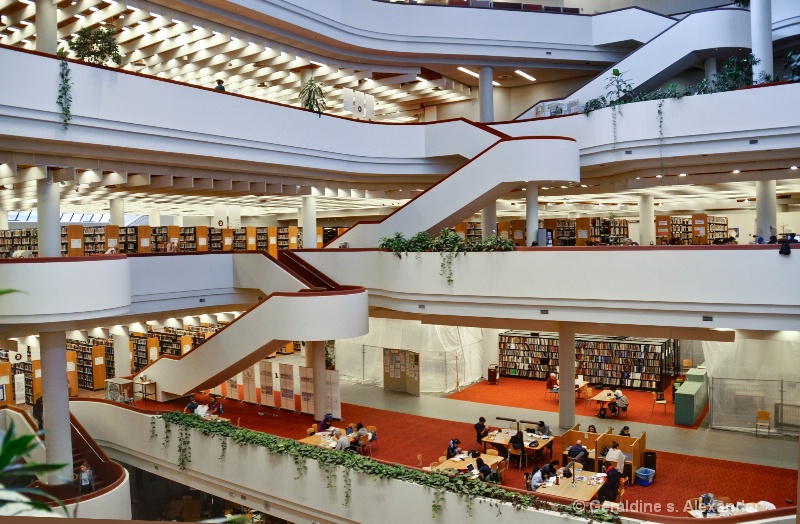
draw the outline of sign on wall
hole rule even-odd
[[[267,406],[276,407],[276,404],[274,396],[273,367],[271,362],[264,360],[259,363],[259,367],[261,396],[261,404]]]

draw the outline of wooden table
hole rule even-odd
[[[148,397],[152,396],[153,400],[157,400],[157,391],[156,382],[152,381],[135,381],[133,385],[140,387],[135,393],[139,393],[146,403]],[[152,385],[152,392],[148,389]]]
[[[438,465],[431,468],[434,471],[438,470],[451,469],[462,471],[467,471],[469,463],[473,465],[474,471],[477,471],[476,459],[467,457],[460,459],[454,457]],[[498,465],[505,457],[494,455],[481,454],[480,456],[486,465],[489,465],[492,470],[496,470]]]
[[[596,499],[597,493],[603,485],[602,483],[594,484],[588,484],[586,480],[579,482],[573,488],[572,479],[559,478],[561,484],[549,486],[542,484],[535,492],[581,501],[588,502]]]
[[[328,432],[321,432],[299,440],[299,442],[323,448],[332,449],[336,447],[337,440],[332,438],[332,433]],[[355,440],[352,434],[347,437],[351,443]]]
[[[603,390],[590,399],[600,403],[601,410],[605,405],[606,402],[609,402],[615,399],[613,391],[609,390]],[[598,412],[599,415],[599,409]]]
[[[696,518],[712,518],[724,516],[729,516],[742,515],[750,513],[755,513],[763,511],[765,510],[756,503],[751,502],[749,503],[744,503],[744,507],[740,509],[735,504],[725,504],[721,510],[720,508],[720,513],[710,513],[704,516],[702,510],[700,509],[687,510],[686,513],[690,516]]]
[[[538,457],[540,457],[543,449],[548,448],[552,458],[553,443],[554,441],[553,437],[543,438],[538,438],[523,430],[523,441],[525,445],[525,450],[526,454],[530,452],[533,457],[537,459],[537,467],[538,465]],[[492,432],[482,439],[484,446],[488,443],[500,446],[507,447],[511,437],[516,434],[515,430],[505,429],[507,430],[500,430],[496,432]]]

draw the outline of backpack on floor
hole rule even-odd
[[[607,418],[607,411],[605,407],[601,407],[598,414],[598,418],[604,419]]]

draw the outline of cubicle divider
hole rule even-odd
[[[576,441],[581,441],[583,447],[587,449],[589,456],[584,469],[587,471],[598,471],[597,457],[599,452],[602,448],[598,448],[598,442],[603,435],[598,433],[590,433],[580,430],[580,424],[578,424],[564,433],[561,438],[562,452],[562,465],[569,464],[568,448],[578,442]]]
[[[629,483],[635,481],[635,473],[643,464],[644,453],[646,449],[646,433],[642,433],[640,437],[613,435],[610,431],[602,435],[597,441],[597,461],[599,468],[606,456],[602,453],[606,447],[610,448],[613,441],[618,443],[622,451],[626,456],[625,466],[623,476],[627,478]]]

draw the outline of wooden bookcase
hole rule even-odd
[[[161,226],[151,228],[152,252],[164,253],[169,251],[169,244],[174,242],[177,251],[180,244],[181,230],[180,226],[169,225],[171,226]]]
[[[0,388],[2,388],[2,395],[0,395],[0,406],[8,405],[13,395],[13,381],[11,365],[9,362],[5,361],[0,363]]]
[[[666,339],[657,339],[591,336],[576,337],[576,375],[591,383],[601,383],[606,386],[661,391],[665,388],[669,379],[668,365],[675,353],[676,345],[674,341]],[[558,335],[554,333],[535,333],[523,331],[511,331],[500,334],[500,375],[545,380],[549,373],[558,371]]]
[[[209,226],[195,226],[195,233],[197,244],[196,251],[201,252],[207,252],[209,249]]]
[[[338,228],[332,227],[322,227],[323,242],[323,246],[334,240],[338,235]]]
[[[497,223],[496,236],[506,239],[512,238],[511,227],[511,221],[500,221]]]
[[[297,249],[298,245],[298,230],[297,226],[282,226],[277,228],[277,250],[286,249]]]
[[[716,240],[720,240],[728,238],[728,217],[711,216],[706,214],[693,214],[691,219],[692,225],[693,244],[700,245],[712,244]],[[765,236],[765,240],[769,239]]]
[[[530,243],[526,237],[526,220],[511,220],[511,237],[514,241],[517,246],[526,246],[530,244]]]
[[[179,234],[179,252],[193,252],[198,251],[196,228],[194,227],[180,227]]]
[[[137,226],[137,233],[138,237],[137,250],[138,253],[151,253],[153,249],[152,242],[152,228],[149,226]]]
[[[69,394],[70,397],[74,397],[78,396],[78,390],[79,384],[77,362],[77,352],[68,350],[66,353],[67,362],[66,369]]]
[[[229,228],[223,228],[221,231],[222,251],[232,251],[233,249],[234,236],[233,229]]]
[[[591,233],[592,229],[591,224],[591,219],[587,217],[582,218],[575,219],[575,236],[576,240],[575,245],[578,246],[585,246],[587,241],[591,239]]]
[[[131,352],[132,358],[131,369],[136,373],[145,367],[150,364],[149,352],[148,347],[149,343],[149,339],[142,334],[131,334],[130,337]]]
[[[88,227],[84,228],[84,256],[100,255],[104,254],[106,250],[112,247],[117,248],[119,243],[119,226],[108,225],[101,227]]]
[[[166,327],[164,332],[152,332],[149,338],[156,338],[159,342],[158,346],[160,355],[170,355],[179,356],[191,350],[193,345],[193,339],[192,335],[182,335],[175,333],[173,329],[167,330]],[[188,345],[188,350],[186,349]]]
[[[34,228],[29,229],[13,230],[0,231],[0,258],[10,258],[12,251],[21,250],[28,250],[33,251],[34,255],[38,255],[38,230]]]
[[[628,221],[624,219],[591,218],[591,236],[593,241],[598,241],[605,245],[622,245],[625,239],[628,238]]]
[[[61,255],[69,257],[84,256],[84,228],[80,225],[61,226]]]
[[[105,345],[94,345],[90,343],[74,340],[68,340],[66,346],[68,350],[76,353],[77,375],[77,387],[93,391],[105,388],[105,381],[107,377],[106,370],[106,357],[107,353]]]
[[[269,245],[269,227],[256,227],[256,250],[261,251],[268,251]]]
[[[223,250],[223,240],[222,229],[218,228],[209,228],[208,247],[208,251],[213,252],[218,252]]]
[[[12,369],[12,374],[24,373],[25,387],[25,403],[33,405],[36,399],[42,395],[41,378],[41,364],[39,360],[22,362],[11,365]],[[13,377],[11,386],[13,391]],[[15,400],[17,394],[14,392]]]
[[[672,216],[658,216],[655,221],[656,227],[656,244],[662,245],[672,243],[676,238],[679,243],[683,245],[692,243],[692,218]]]
[[[138,231],[137,227],[121,227],[119,234],[119,246],[118,253],[136,253],[138,244]]]

